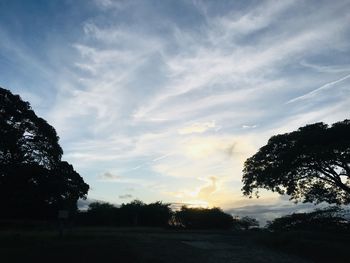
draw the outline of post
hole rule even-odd
[[[59,228],[59,237],[62,238],[64,233],[64,221],[68,219],[69,215],[69,212],[66,210],[59,210],[58,212]]]

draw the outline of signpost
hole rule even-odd
[[[61,238],[63,237],[64,229],[64,222],[69,218],[69,214],[68,210],[59,210],[58,212],[59,228],[59,237]]]

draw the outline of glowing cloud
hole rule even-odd
[[[216,127],[216,125],[214,121],[210,121],[212,122],[194,123],[186,127],[179,129],[178,132],[181,135],[183,135],[195,133],[203,133],[208,130]]]

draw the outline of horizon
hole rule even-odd
[[[34,111],[56,129],[64,152],[63,159],[68,161],[90,186],[88,199],[120,204],[139,199],[147,203],[161,200],[167,203],[188,203],[211,207],[218,206],[229,212],[235,208],[247,214],[269,207],[268,215],[293,211],[305,211],[315,206],[308,204],[296,205],[285,196],[262,190],[259,199],[242,197],[242,164],[274,135],[293,131],[306,124],[321,122],[329,124],[349,118],[350,92],[350,25],[349,1],[282,1],[219,1],[117,1],[107,0],[61,1],[0,1],[0,70],[2,77],[0,86],[20,96],[31,104]]]

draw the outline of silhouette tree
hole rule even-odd
[[[154,226],[163,227],[168,226],[169,222],[171,219],[173,214],[169,204],[167,204],[163,203],[159,201],[157,202],[156,202],[145,205],[140,217],[141,224],[145,226]]]
[[[103,225],[126,226],[140,226],[163,227],[167,226],[172,216],[172,212],[168,204],[164,204],[158,201],[154,203],[146,204],[139,200],[135,200],[127,204],[124,204],[119,208],[111,204],[107,203],[94,202],[90,204],[87,211],[79,213],[79,223],[86,225]]]
[[[184,228],[195,229],[224,229],[232,227],[233,221],[233,217],[230,215],[225,213],[219,208],[210,208],[212,209],[204,208],[190,208],[183,206],[180,211],[176,212],[175,216],[177,224],[183,226]]]
[[[120,209],[121,210],[122,222],[127,225],[136,226],[140,225],[140,218],[145,206],[145,205],[142,201],[138,200],[135,200],[127,204],[122,204],[122,205]]]
[[[109,203],[95,202],[89,204],[88,210],[85,212],[80,212],[79,214],[78,221],[80,224],[87,225],[101,225],[105,226],[118,225],[121,223],[118,221],[119,217],[119,208],[118,208],[113,205]]]
[[[253,227],[259,227],[259,222],[254,218],[247,216],[245,216],[241,218],[235,218],[234,221],[233,225],[237,228],[240,229],[247,230]]]
[[[307,213],[295,213],[277,218],[267,224],[267,228],[272,231],[280,231],[301,230],[316,231],[339,230],[343,230],[350,229],[350,221],[344,217],[345,210],[336,206],[321,209],[317,209],[311,212]]]
[[[243,173],[243,186],[242,190],[244,194],[250,196],[254,193],[258,196],[258,189],[263,188],[282,194],[288,194],[293,199],[297,201],[312,202],[318,203],[324,201],[329,203],[342,204],[350,204],[350,120],[346,120],[335,123],[330,127],[322,122],[304,126],[293,132],[274,136],[269,139],[268,143],[264,146],[254,155],[245,161]]]
[[[78,198],[85,198],[88,191],[89,187],[71,165],[60,160],[63,152],[58,142],[59,139],[54,128],[48,124],[45,120],[37,116],[31,108],[29,103],[24,101],[17,95],[13,95],[10,91],[0,88],[0,199],[5,201],[2,207],[1,217],[54,217],[58,209],[75,209]]]

